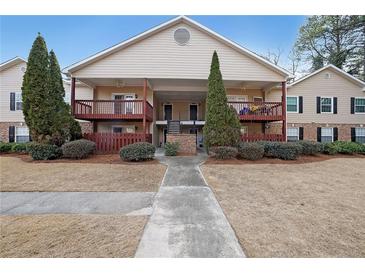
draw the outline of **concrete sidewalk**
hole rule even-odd
[[[203,153],[195,157],[160,157],[160,161],[168,165],[168,168],[161,187],[155,198],[153,208],[153,212],[148,222],[136,253],[136,257],[197,257],[206,258],[210,257],[214,258],[225,257],[245,257],[245,256],[232,229],[214,195],[210,188],[206,185],[203,177],[199,169],[199,165],[207,158]]]
[[[150,215],[152,210],[152,205],[154,197],[156,193],[152,192],[0,192],[0,214],[5,215],[38,214],[112,214],[135,215]]]

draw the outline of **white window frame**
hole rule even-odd
[[[190,103],[188,107],[188,116],[190,121],[190,106],[192,105],[196,105],[197,107],[197,120],[196,121],[200,120],[199,119],[199,104],[197,103]]]
[[[354,104],[354,113],[357,114],[365,114],[365,112],[356,112],[356,99],[365,99],[365,97],[355,97]]]
[[[333,114],[333,110],[334,106],[333,107],[334,102],[333,101],[333,97],[320,97],[320,113],[323,114],[321,113],[326,114]],[[323,112],[322,109],[322,99],[331,99],[331,111],[329,112]]]
[[[172,120],[174,119],[173,114],[173,103],[164,103],[163,106],[163,115],[162,119],[165,121],[168,121],[166,120],[165,119],[165,105],[171,105],[171,120]]]
[[[18,108],[17,103],[19,103],[19,101],[22,105],[23,108],[22,96],[22,92],[17,91],[19,92],[14,92],[15,94],[15,110],[18,111],[22,111],[22,107],[21,109]],[[20,100],[17,100],[17,97],[18,99],[20,94]]]
[[[128,101],[129,99],[127,99],[125,98],[126,96],[130,96],[134,98],[130,100],[136,100],[136,94],[134,93],[112,93],[112,100],[116,100],[115,97],[117,95],[122,95],[124,96],[124,101]],[[136,114],[135,111],[135,104],[132,104],[132,114]],[[124,113],[122,114],[127,114],[127,106],[125,103],[124,108]],[[115,113],[114,108],[114,103],[113,106],[113,114]]]
[[[356,140],[357,138],[358,137],[365,137],[365,128],[363,127],[356,127],[355,130],[355,141],[358,141]],[[364,135],[359,135],[357,134],[357,130],[360,130],[358,129],[362,129],[363,132],[364,130]],[[365,143],[365,142],[363,143],[364,145]]]
[[[253,102],[255,102],[255,99],[259,99],[262,101],[260,102],[264,102],[264,101],[263,97],[259,96],[253,96]]]
[[[324,136],[322,132],[324,128],[325,129],[331,129],[331,142],[335,141],[334,140],[334,128],[332,127],[333,128],[327,127],[322,127],[321,130],[321,142],[323,142],[322,140],[323,136]],[[326,137],[328,137],[327,134]]]
[[[131,129],[135,132],[124,132],[126,133],[132,133],[132,134],[136,132],[136,128],[135,125],[112,125],[111,132],[114,133],[114,128],[122,128],[122,134],[124,133],[123,131],[128,131],[126,130]]]
[[[15,127],[15,135],[14,133],[15,137],[14,135],[15,138],[15,142],[18,143],[18,139],[17,141],[18,136],[28,136],[29,139],[29,128],[25,126],[18,126],[20,127]],[[18,129],[27,129],[28,133],[28,135],[18,135]]]
[[[286,99],[286,105],[287,103],[286,107],[287,113],[299,113],[299,96],[287,96]],[[298,110],[294,111],[289,111],[288,108],[288,99],[289,97],[294,98],[296,98],[296,104],[297,108],[296,109]]]
[[[289,135],[289,131],[292,129],[295,129],[297,133],[298,134],[294,137],[298,137],[297,138],[296,140],[290,140],[291,141],[299,141],[299,133],[300,135],[299,130],[300,132],[299,127],[288,127],[287,129],[287,141],[289,141],[289,140],[288,136],[289,137],[293,137],[294,135]]]

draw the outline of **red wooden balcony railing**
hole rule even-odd
[[[152,134],[134,133],[87,133],[89,134],[84,134],[84,138],[96,143],[96,149],[98,153],[115,153],[119,152],[120,148],[127,145],[132,144],[136,142],[143,142],[143,141],[147,142],[152,143]]]
[[[243,134],[245,135],[241,135],[241,140],[245,142],[249,142],[264,141],[275,141],[280,142],[284,141],[284,139],[283,135],[279,134]]]
[[[80,119],[143,119],[143,100],[75,100],[74,117]],[[148,121],[152,121],[153,115],[153,108],[150,103],[147,102],[146,117]]]
[[[227,103],[234,108],[239,116],[240,120],[255,120],[278,121],[283,119],[282,102],[233,102],[231,101]]]

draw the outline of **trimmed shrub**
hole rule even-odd
[[[264,145],[259,143],[247,143],[241,142],[238,147],[238,154],[240,158],[251,160],[255,160],[262,159],[264,155],[265,150],[264,149]]]
[[[347,141],[334,141],[336,142],[326,144],[325,147],[325,153],[330,154],[335,154],[337,153],[346,154],[363,153],[364,149],[364,145],[358,143]]]
[[[261,141],[255,143],[263,145],[264,149],[264,156],[267,157],[276,157],[276,155],[277,147],[280,146],[281,143],[279,142]]]
[[[287,160],[294,160],[302,153],[302,149],[301,145],[294,143],[280,143],[276,146],[276,150],[274,154],[275,157],[280,159]]]
[[[143,161],[153,159],[155,151],[155,147],[151,144],[146,142],[138,142],[133,144],[132,144],[121,148],[120,152],[120,156],[122,160],[129,161]]]
[[[96,145],[95,142],[83,139],[79,139],[81,140],[72,141],[67,143],[61,146],[62,150],[63,157],[67,158],[76,159],[81,159],[85,158],[94,153],[96,149]]]
[[[27,151],[27,143],[14,143],[12,146],[12,147],[11,151],[13,152],[22,153],[26,153]]]
[[[177,142],[171,142],[173,143],[167,142],[165,145],[165,155],[168,156],[176,156],[178,152],[179,147],[179,143]]]
[[[0,153],[10,152],[12,149],[13,143],[8,143],[0,142]]]
[[[302,150],[302,154],[305,155],[314,155],[319,153],[322,151],[322,147],[321,143],[316,142],[312,141],[298,141],[300,142],[296,142],[301,146]]]
[[[222,160],[235,158],[236,157],[238,152],[236,148],[227,146],[217,146],[215,147],[211,147],[210,149],[210,153],[214,158]]]
[[[62,156],[62,152],[61,148],[55,145],[48,144],[34,143],[29,143],[27,146],[27,150],[31,156],[34,160],[51,160],[59,158]]]

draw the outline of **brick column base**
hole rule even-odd
[[[180,153],[187,154],[195,155],[197,151],[196,150],[196,135],[194,134],[167,134],[166,137],[166,141],[170,143],[176,142],[179,143],[179,148],[178,152]]]

